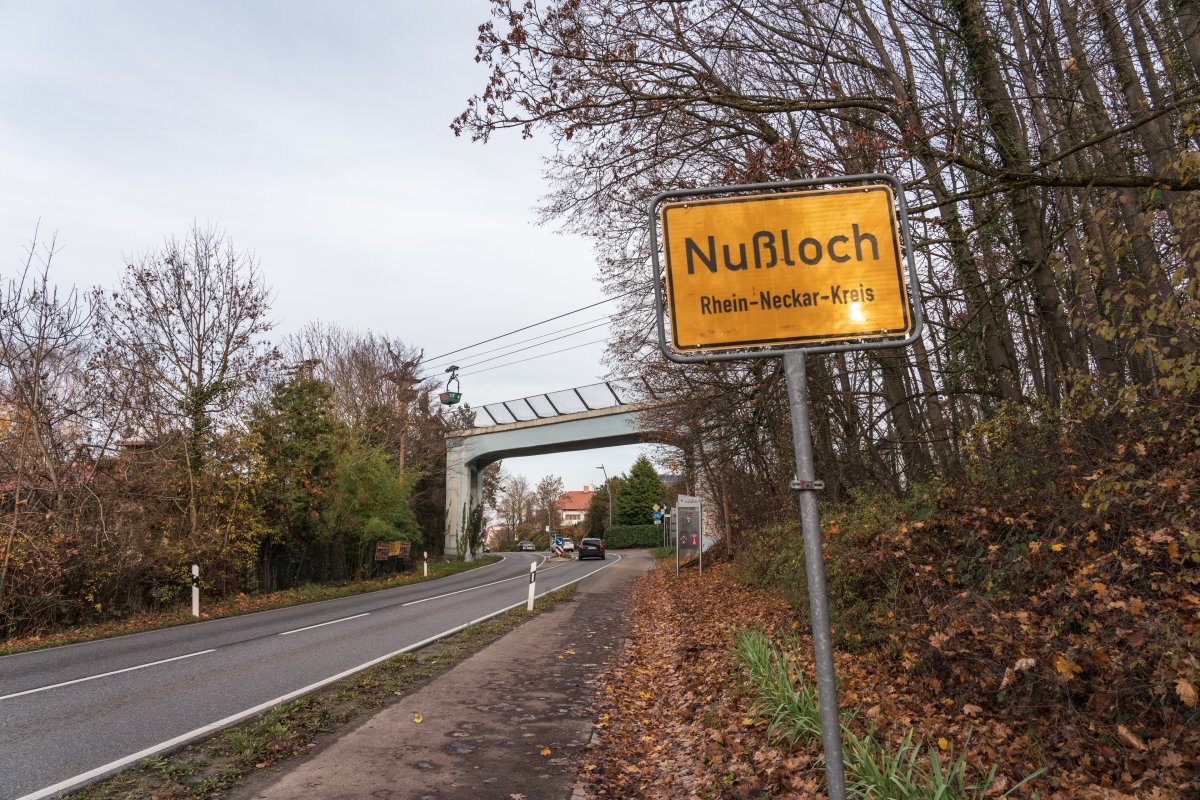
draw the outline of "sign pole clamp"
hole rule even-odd
[[[819,491],[825,489],[825,483],[821,480],[801,480],[795,477],[790,484],[791,489],[797,491]]]

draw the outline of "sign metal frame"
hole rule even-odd
[[[778,357],[791,353],[820,353],[909,346],[921,336],[924,323],[920,287],[916,277],[916,265],[908,229],[908,216],[903,184],[897,177],[888,174],[872,173],[848,176],[707,187],[663,192],[651,199],[648,212],[659,346],[665,357],[674,363],[700,363]],[[664,203],[677,199],[718,195],[750,197],[753,192],[769,193],[806,188],[886,183],[891,187],[896,205],[899,238],[902,250],[912,321],[912,331],[902,338],[875,338],[810,345],[767,345],[734,349],[728,347],[690,350],[685,353],[676,350],[668,341],[666,315],[667,304],[664,290],[665,272],[660,251],[665,242],[660,241],[661,207]]]

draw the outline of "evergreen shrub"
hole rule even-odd
[[[606,529],[604,536],[605,546],[607,550],[640,547],[656,547],[662,543],[662,526],[651,524],[645,525],[618,525]]]

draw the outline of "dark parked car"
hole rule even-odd
[[[518,551],[536,551],[536,547],[532,541],[521,541],[518,546]]]
[[[581,539],[578,550],[578,560],[591,557],[597,557],[601,559],[605,559],[605,547],[602,539],[589,537]]]

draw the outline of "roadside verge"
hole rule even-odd
[[[239,800],[267,800],[311,796],[326,799],[376,797],[448,800],[461,797],[549,799],[564,800],[570,797],[580,760],[593,730],[591,707],[610,661],[619,651],[630,629],[628,597],[634,583],[651,567],[653,559],[645,552],[627,551],[623,559],[578,585],[573,602],[559,604],[347,730],[320,743],[308,758],[263,771],[231,795]]]

